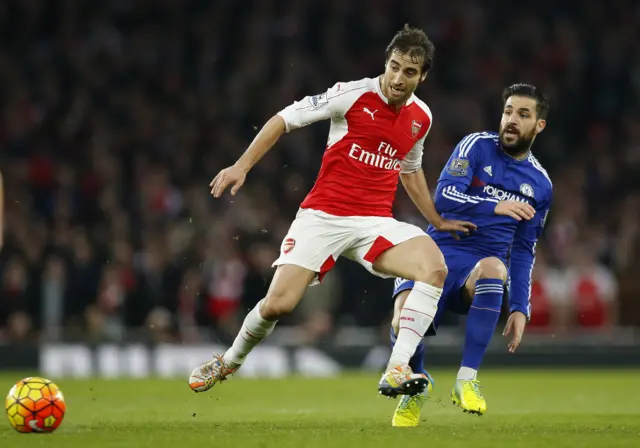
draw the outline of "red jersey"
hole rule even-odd
[[[301,208],[315,209],[337,216],[374,216],[391,217],[393,203],[397,189],[399,173],[412,173],[421,168],[424,141],[431,127],[432,115],[428,106],[414,95],[398,111],[395,105],[390,105],[381,90],[379,78],[366,78],[358,81],[338,83],[321,95],[308,96],[277,113],[284,119],[287,132],[324,119],[331,119],[329,135],[319,174],[314,186],[302,203]]]

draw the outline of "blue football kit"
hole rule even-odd
[[[446,219],[470,221],[477,225],[478,229],[469,235],[461,235],[459,241],[447,232],[440,232],[429,226],[426,231],[434,240],[444,255],[448,271],[438,311],[426,335],[434,335],[445,309],[464,315],[469,312],[469,303],[463,302],[463,287],[473,269],[480,260],[489,257],[496,257],[504,263],[510,276],[507,285],[510,312],[519,311],[530,317],[530,305],[531,277],[535,256],[535,246],[541,234],[550,208],[552,197],[552,183],[547,173],[531,153],[523,160],[514,159],[502,150],[497,132],[482,132],[468,135],[459,142],[439,177],[434,200],[438,212]],[[518,221],[511,217],[495,214],[495,208],[499,201],[512,200],[529,203],[537,212],[531,220]],[[499,293],[502,301],[503,286],[494,281],[476,285],[476,292]],[[396,279],[393,297],[402,291],[413,288],[413,282],[405,279]],[[495,309],[497,299],[493,299],[491,307]]]

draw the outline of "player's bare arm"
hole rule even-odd
[[[243,154],[235,164],[220,171],[216,177],[210,182],[211,193],[215,198],[219,198],[229,186],[232,186],[231,193],[234,196],[244,183],[247,174],[254,165],[273,147],[280,137],[285,131],[285,123],[282,117],[275,114],[263,127]]]
[[[467,235],[470,231],[478,229],[476,225],[470,222],[465,221],[447,220],[442,218],[437,211],[429,190],[425,175],[422,168],[412,173],[403,173],[400,175],[403,186],[409,196],[423,216],[438,230],[452,232],[454,237],[458,238],[455,232],[461,232]]]

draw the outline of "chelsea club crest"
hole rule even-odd
[[[520,192],[523,196],[531,198],[534,198],[534,191],[531,185],[527,184],[528,183],[524,183],[520,185]]]

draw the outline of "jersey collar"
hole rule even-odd
[[[388,105],[389,103],[387,98],[383,93],[381,87],[382,77],[380,74],[374,81],[374,88],[379,97]]]

